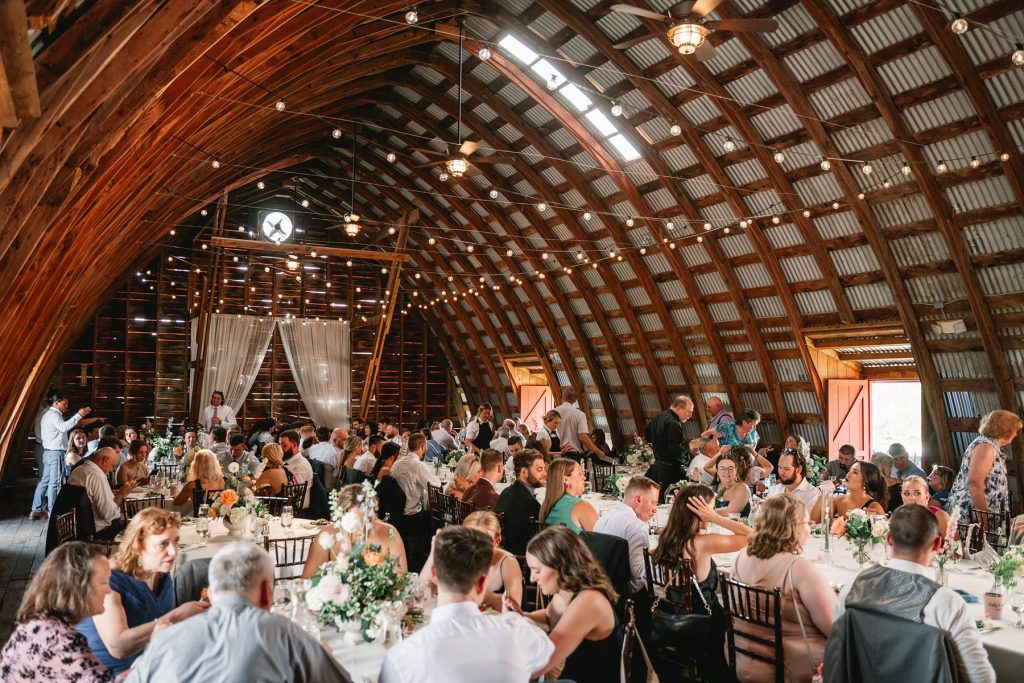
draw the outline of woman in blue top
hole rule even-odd
[[[159,508],[145,508],[130,521],[125,531],[124,539],[112,559],[113,570],[110,576],[110,593],[105,597],[103,613],[80,621],[76,628],[88,641],[89,647],[100,662],[116,674],[128,669],[156,632],[165,627],[205,610],[207,605],[191,601],[174,609],[173,581],[171,575],[177,554],[180,519],[176,513]]]
[[[549,526],[556,525],[564,525],[574,532],[579,533],[584,530],[591,531],[598,518],[597,512],[591,504],[580,497],[585,488],[585,475],[580,464],[574,460],[566,458],[555,458],[548,467],[545,497],[540,512],[540,521]]]

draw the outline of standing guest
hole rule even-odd
[[[125,536],[111,560],[110,593],[105,597],[103,613],[85,618],[77,626],[77,630],[87,638],[90,648],[99,661],[116,674],[127,670],[159,629],[205,611],[207,605],[197,602],[188,602],[174,608],[174,582],[171,575],[178,552],[180,518],[176,513],[158,508],[149,507],[134,516],[125,531]]]
[[[1022,426],[1022,420],[1015,413],[1004,410],[995,410],[983,417],[979,426],[979,436],[966,448],[959,471],[954,481],[946,506],[950,514],[955,509],[960,509],[960,519],[970,520],[970,507],[983,511],[1002,513],[1009,512],[1009,495],[1005,449],[1014,439]]]
[[[540,515],[540,505],[534,495],[536,489],[545,486],[547,477],[547,466],[541,452],[531,449],[527,449],[513,458],[516,476],[516,480],[500,494],[495,509],[498,514],[504,515],[506,537],[504,541],[506,549],[517,555],[523,555],[534,530],[534,523]]]
[[[617,683],[620,679],[621,643],[617,618],[613,607],[618,597],[606,574],[581,538],[566,528],[556,526],[547,528],[529,542],[526,557],[532,578],[543,594],[551,597],[546,608],[525,614],[547,632],[555,648],[542,672],[547,672],[565,662],[559,678],[590,683]],[[519,606],[506,598],[505,609],[517,611]]]
[[[193,515],[197,515],[200,506],[207,503],[205,492],[214,491],[221,491],[226,487],[220,464],[213,452],[207,449],[200,449],[196,453],[187,476],[187,480],[180,491],[173,500],[173,506],[177,508],[183,507],[191,500],[193,504]]]
[[[503,454],[507,454],[508,450],[508,440],[511,433],[509,428],[504,425],[498,428],[496,435],[490,442],[488,448],[495,450]]]
[[[479,407],[475,418],[468,423],[462,439],[467,451],[475,451],[480,452],[489,447],[495,433],[494,425],[491,421],[493,414],[492,406],[488,403],[482,403]]]
[[[136,430],[127,425],[123,424],[116,427],[116,434],[121,446],[119,461],[118,466],[124,463],[129,458],[128,447],[130,443],[138,438]]]
[[[715,429],[707,429],[700,435],[704,437],[717,436],[722,445],[755,447],[760,439],[756,429],[761,419],[760,413],[753,410],[746,410],[740,414],[738,421],[721,422]]]
[[[659,495],[657,482],[644,476],[637,476],[631,478],[624,492],[623,500],[618,502],[599,519],[594,526],[593,531],[623,538],[628,542],[631,575],[630,588],[632,594],[646,593],[646,575],[644,553],[650,546],[650,530],[647,524],[657,510]],[[644,604],[649,604],[649,595]]]
[[[230,406],[224,404],[224,394],[221,390],[216,390],[211,394],[210,404],[204,408],[200,421],[209,433],[213,426],[220,425],[226,427],[237,424],[235,412]]]
[[[451,419],[445,419],[440,422],[439,428],[431,430],[431,439],[442,445],[447,451],[457,449],[458,445],[453,433],[453,425]]]
[[[253,477],[260,461],[252,454],[247,451],[245,438],[240,434],[232,434],[229,440],[229,449],[227,453],[227,457],[220,457],[219,460],[222,471],[227,471],[230,464],[233,462],[239,465],[238,477],[248,476]]]
[[[493,510],[497,504],[499,497],[494,485],[501,481],[504,474],[502,454],[492,449],[486,449],[480,457],[480,476],[475,483],[468,488],[462,498],[463,502],[469,504],[474,511]]]
[[[555,647],[540,628],[517,614],[482,615],[478,607],[485,597],[494,550],[492,542],[484,532],[470,528],[453,526],[440,530],[435,537],[430,577],[438,585],[438,602],[431,615],[430,623],[388,651],[380,675],[381,683],[425,683],[439,681],[450,683],[519,683],[530,680],[545,669]]]
[[[286,485],[290,483],[289,478],[290,473],[284,469],[283,460],[283,452],[280,445],[275,443],[271,443],[262,446],[262,461],[259,466],[261,473],[255,480],[254,489],[262,495],[279,496]]]
[[[480,462],[480,456],[472,453],[468,453],[460,458],[456,466],[453,479],[448,485],[445,491],[446,494],[461,500],[470,487],[477,482],[481,475]]]
[[[553,461],[548,469],[546,495],[541,507],[539,520],[548,526],[564,525],[577,534],[585,530],[592,531],[598,518],[597,512],[591,504],[580,497],[584,491],[586,480],[582,467],[579,462],[568,458],[558,458]]]
[[[888,449],[888,453],[893,459],[893,477],[900,481],[911,475],[924,478],[928,475],[921,468],[910,460],[910,455],[904,446],[899,443],[892,443]]]
[[[354,468],[363,472],[368,475],[371,475],[378,458],[384,439],[378,435],[373,435],[368,440],[367,450],[357,457],[353,465]]]
[[[210,437],[212,442],[209,448],[222,463],[226,462],[230,455],[230,447],[228,444],[228,438],[227,429],[221,425],[216,425],[210,431]]]
[[[146,441],[136,439],[128,445],[129,459],[116,468],[115,481],[118,487],[130,479],[142,484],[148,483],[149,477],[148,457],[149,445]]]
[[[125,527],[121,516],[120,505],[123,500],[137,485],[132,479],[121,484],[116,494],[112,491],[107,478],[113,470],[118,457],[117,451],[113,448],[100,448],[93,456],[80,462],[71,473],[68,479],[68,484],[84,487],[92,508],[95,526],[95,537],[105,540],[111,540]]]
[[[360,536],[332,524],[325,526],[321,529],[316,543],[312,543],[302,573],[302,578],[309,578],[317,574],[319,567],[326,562],[335,560],[345,555],[360,542]],[[393,525],[383,521],[376,516],[376,507],[370,522],[369,532],[364,539],[366,544],[379,547],[384,554],[396,557],[402,573],[408,570],[405,550],[402,539]],[[358,528],[361,532],[366,521],[361,506],[363,494],[362,484],[352,484],[341,487],[336,498],[339,514],[352,513],[359,522]]]
[[[172,626],[158,635],[137,662],[126,680],[130,683],[182,683],[194,681],[209,683],[248,683],[254,680],[296,683],[315,681],[352,683],[350,677],[319,642],[290,620],[268,611],[273,603],[274,563],[265,550],[250,542],[234,542],[223,546],[210,562],[208,575],[211,609],[184,624]]]
[[[892,557],[883,564],[867,568],[841,591],[835,609],[835,621],[825,654],[825,668],[849,666],[849,658],[837,659],[842,653],[853,623],[868,618],[867,629],[858,629],[861,638],[876,633],[884,637],[892,632],[888,629],[872,629],[872,614],[882,614],[890,618],[903,618],[909,622],[922,623],[947,634],[944,641],[956,649],[960,679],[977,683],[995,683],[996,676],[970,610],[962,597],[952,590],[931,580],[929,568],[934,555],[940,548],[942,538],[934,517],[917,504],[898,508],[891,517],[887,541],[892,550]],[[878,638],[873,644],[879,648],[892,654],[892,642]]]
[[[790,493],[800,499],[809,510],[813,509],[821,492],[806,479],[807,463],[803,453],[794,449],[793,451],[784,451],[780,457],[778,466],[779,482],[767,490],[767,496],[769,497],[783,493]]]
[[[837,459],[829,461],[827,467],[830,479],[839,480],[845,479],[849,470],[856,460],[856,451],[854,447],[848,443],[840,447]]]
[[[68,446],[68,433],[81,422],[83,426],[95,422],[101,418],[84,419],[92,410],[88,407],[83,407],[67,420],[63,420],[63,414],[68,408],[68,399],[66,393],[59,391],[51,391],[46,398],[49,407],[40,420],[40,437],[43,449],[43,467],[40,473],[40,478],[35,490],[30,515],[30,519],[46,519],[55,502],[60,485],[62,465]]]
[[[706,407],[710,420],[706,428],[707,431],[717,431],[719,426],[724,423],[734,421],[734,417],[730,412],[726,411],[722,399],[716,396],[711,396],[706,401]]]
[[[47,399],[48,394],[41,399],[39,408],[35,416],[33,423],[32,435],[34,436],[33,445],[33,450],[38,476],[42,477],[44,472],[44,466],[43,455],[44,449],[42,441],[42,418],[50,410],[50,405]]]
[[[742,549],[733,564],[733,579],[749,585],[770,590],[779,587],[782,593],[782,630],[786,681],[809,681],[821,659],[832,624],[835,607],[835,594],[827,578],[820,569],[801,553],[810,535],[810,522],[805,505],[793,495],[785,493],[767,499],[762,506],[746,548]],[[755,660],[737,651],[735,667],[738,680],[752,683],[768,683],[775,680],[773,665]],[[735,637],[738,646],[772,657],[771,647],[747,639],[738,631]],[[756,625],[744,624],[742,631],[761,638],[772,638],[771,630]]]
[[[584,412],[573,405],[577,398],[576,391],[571,386],[561,387],[561,395],[562,403],[554,408],[561,418],[557,429],[557,433],[563,455],[578,460],[589,454],[593,454],[604,460],[606,454],[595,445],[591,439]],[[553,454],[556,449],[552,448]]]
[[[701,641],[692,643],[703,680],[727,680],[723,655],[724,629],[724,617],[718,597],[719,579],[717,567],[713,558],[715,554],[732,553],[745,548],[751,530],[747,525],[724,516],[712,507],[714,493],[709,487],[699,484],[683,485],[673,502],[666,526],[660,535],[658,545],[652,557],[653,561],[665,565],[681,565],[683,561],[689,561],[697,587],[686,586],[694,605],[707,604],[711,611],[711,622]],[[708,533],[709,524],[713,524],[731,533]],[[694,594],[698,589],[702,595]]]
[[[543,425],[537,433],[538,438],[547,444],[545,450],[546,460],[559,455],[570,450],[571,446],[568,444],[562,445],[558,435],[558,428],[561,422],[561,414],[556,410],[550,410],[544,416],[543,421]]]
[[[692,415],[694,404],[688,396],[677,396],[672,401],[671,405],[645,426],[644,437],[653,446],[654,460],[645,475],[660,485],[659,502],[664,502],[665,493],[670,485],[686,478],[684,468],[688,460],[688,444],[683,432],[683,424]]]
[[[70,468],[74,466],[84,458],[87,440],[84,430],[78,429],[74,429],[69,433],[68,445],[64,460],[64,469],[65,477],[70,472]]]
[[[13,632],[0,654],[0,679],[8,683],[55,683],[59,681],[76,681],[80,683],[113,683],[115,674],[100,663],[89,648],[87,639],[73,629],[76,623],[104,612],[104,600],[110,593],[110,563],[99,546],[76,541],[63,543],[52,551],[36,572],[26,590],[17,613]]]
[[[947,501],[954,482],[956,474],[951,468],[938,465],[934,465],[928,479],[929,486],[933,493],[931,500],[929,504],[945,510]]]
[[[420,515],[424,509],[423,500],[426,496],[428,485],[440,487],[441,482],[432,469],[422,461],[426,448],[426,439],[419,433],[410,435],[408,454],[398,459],[390,469],[390,474],[402,489],[406,496],[406,503],[405,516]]]
[[[884,515],[886,506],[888,502],[888,490],[880,470],[874,465],[867,462],[859,461],[852,466],[848,474],[846,482],[849,493],[844,495],[838,495],[833,498],[833,514],[837,517],[845,516],[850,510],[857,508],[864,509],[868,514],[877,515]],[[821,501],[820,497],[812,509],[811,517],[814,522],[822,522]]]
[[[930,492],[927,484],[924,479],[915,475],[910,475],[903,480],[901,495],[902,505],[918,505],[926,507],[935,517],[939,528],[938,534],[942,539],[946,537],[949,519],[949,515],[939,507],[931,506],[930,501]]]

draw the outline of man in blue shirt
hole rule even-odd
[[[911,461],[909,454],[905,447],[899,443],[892,443],[888,449],[888,453],[893,459],[893,463],[892,476],[897,479],[902,480],[910,476],[915,475],[927,480],[927,474],[918,466]]]

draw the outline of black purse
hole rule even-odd
[[[651,625],[651,633],[652,645],[656,648],[677,647],[685,643],[689,647],[707,640],[710,634],[715,631],[712,627],[715,617],[695,577],[691,572],[690,579],[704,607],[704,613],[686,610],[685,597],[682,593],[683,588],[671,587],[666,590],[666,598],[657,598],[652,606]]]

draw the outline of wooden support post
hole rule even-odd
[[[206,278],[197,278],[201,288],[200,309],[197,326],[196,344],[197,350],[193,376],[193,390],[190,397],[189,420],[194,424],[199,418],[199,413],[203,398],[198,394],[202,388],[210,330],[213,312],[216,308],[219,289],[222,250],[215,247],[211,255]],[[213,225],[211,243],[222,233],[227,211],[227,195],[225,192],[218,204]]]

